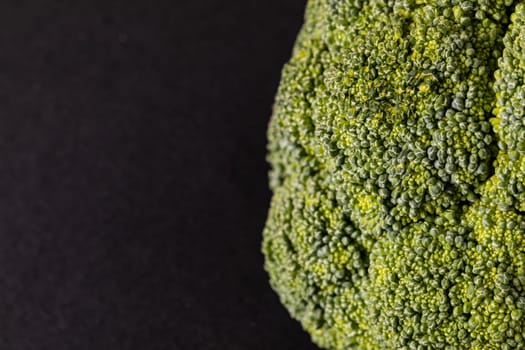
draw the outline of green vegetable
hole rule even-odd
[[[299,320],[319,346],[331,349],[525,349],[525,1],[501,0],[370,0],[309,0],[304,23],[289,63],[285,66],[268,133],[269,140],[270,184],[274,193],[264,233],[263,250],[271,283],[292,316]]]

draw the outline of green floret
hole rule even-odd
[[[319,346],[330,349],[525,349],[525,4],[521,0],[472,1],[420,0],[393,1],[309,0],[304,23],[291,58],[284,69],[269,128],[270,185],[274,193],[264,233],[263,250],[271,283],[292,316],[299,320]]]

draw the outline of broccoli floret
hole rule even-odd
[[[404,0],[309,0],[303,25],[290,60],[284,68],[268,131],[268,159],[271,165],[270,185],[274,194],[263,235],[263,250],[271,284],[293,317],[299,320],[319,346],[329,349],[525,349],[525,2],[505,0]]]

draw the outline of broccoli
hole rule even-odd
[[[525,1],[499,0],[309,0],[304,22],[289,62],[285,65],[268,130],[268,160],[271,165],[270,182],[273,196],[264,232],[262,248],[271,284],[292,316],[301,322],[317,345],[329,349],[525,349]]]

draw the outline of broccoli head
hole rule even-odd
[[[270,181],[273,196],[263,236],[263,250],[271,284],[292,316],[298,320],[319,346],[329,349],[525,349],[525,1],[499,0],[309,0],[303,25],[290,60],[284,68],[268,131],[268,160],[271,164]]]

